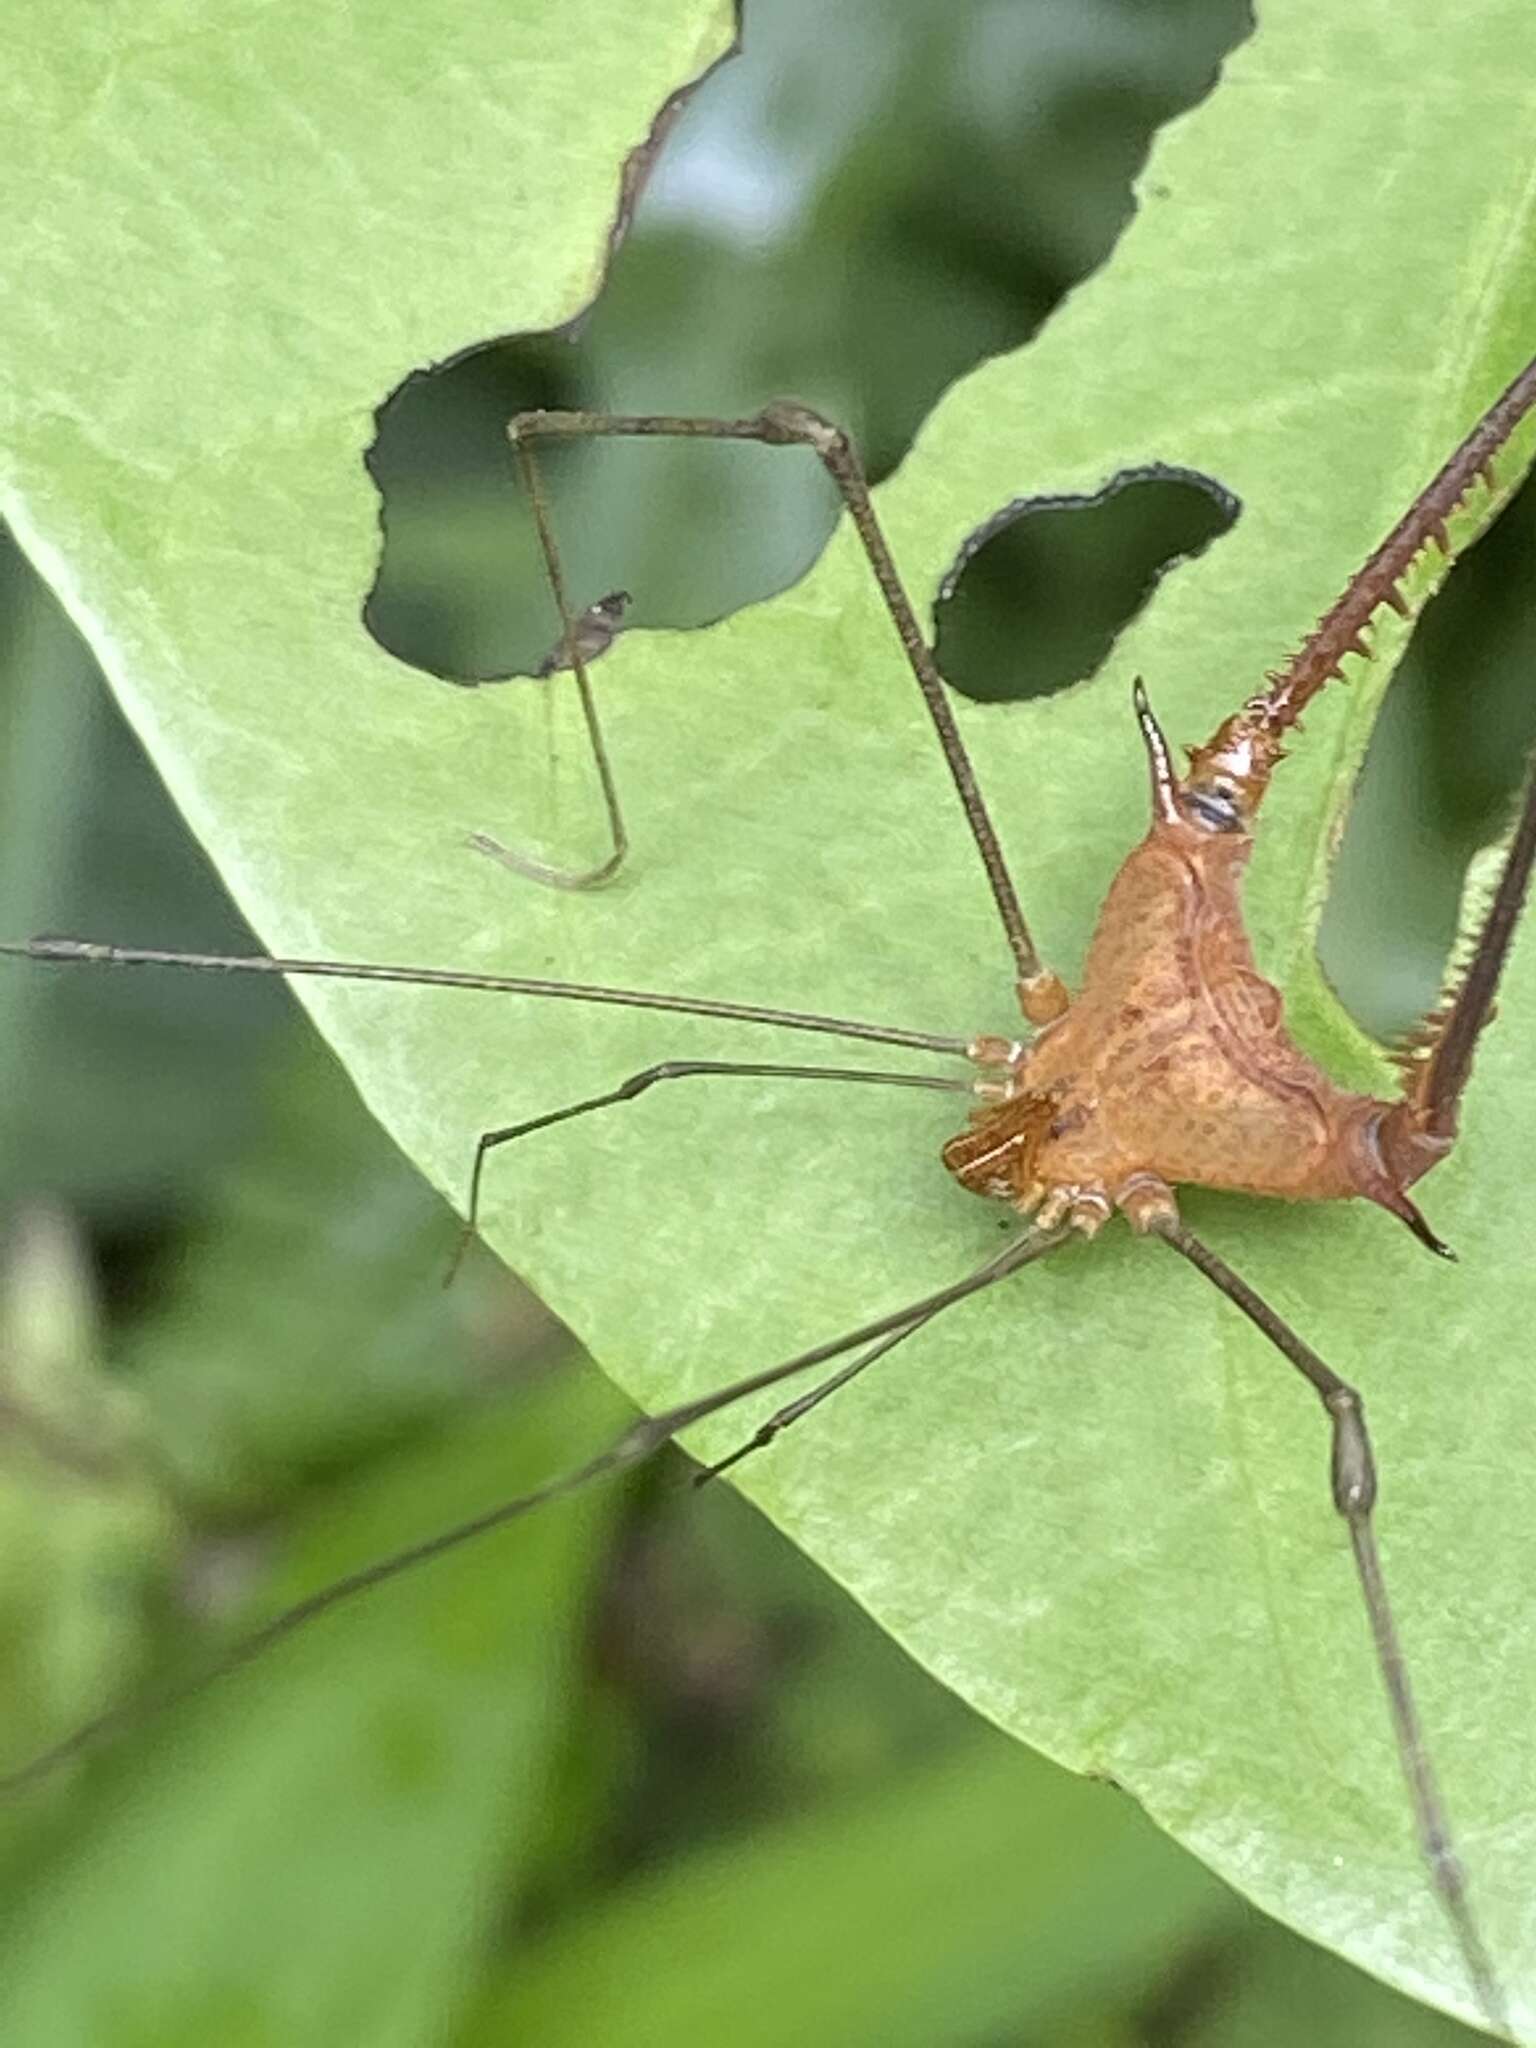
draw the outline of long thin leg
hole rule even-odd
[[[1418,1125],[1434,1137],[1454,1138],[1460,1098],[1468,1080],[1477,1039],[1492,1016],[1497,987],[1527,896],[1536,848],[1536,769],[1529,769],[1520,813],[1499,880],[1465,974],[1446,1012],[1433,1024],[1429,1056],[1415,1072],[1407,1099]]]
[[[336,1580],[313,1595],[297,1601],[239,1641],[213,1665],[170,1684],[135,1704],[112,1709],[81,1725],[61,1741],[0,1778],[0,1800],[32,1787],[69,1761],[109,1741],[252,1662],[313,1621],[413,1569],[612,1474],[628,1470],[650,1458],[683,1429],[754,1394],[897,1330],[902,1331],[993,1285],[1062,1245],[1073,1233],[1066,1226],[1054,1231],[1029,1230],[962,1279],[793,1357],[639,1421],[579,1468]]]
[[[851,1082],[964,1093],[972,1093],[972,1084],[958,1078],[786,1064],[705,1060],[668,1060],[635,1073],[611,1089],[523,1121],[483,1132],[477,1140],[470,1181],[464,1233],[453,1265],[457,1266],[464,1248],[477,1229],[483,1171],[487,1155],[495,1149],[565,1121],[632,1100],[661,1082],[703,1076],[726,1076]]]
[[[1030,934],[1001,847],[929,647],[923,635],[876,517],[859,460],[847,433],[809,408],[782,400],[753,415],[736,419],[666,415],[615,415],[578,411],[533,411],[515,416],[506,428],[529,485],[542,546],[560,613],[565,655],[576,677],[604,792],[613,844],[609,858],[592,870],[566,872],[564,886],[584,886],[613,874],[623,856],[623,830],[611,771],[582,654],[578,626],[570,610],[529,441],[533,437],[650,437],[750,441],[772,446],[804,446],[816,453],[836,485],[851,517],[931,719],[974,840],[1014,959],[1021,1006],[1031,1022],[1046,1023],[1066,1009],[1067,993],[1058,976],[1043,967]],[[520,855],[513,864],[527,868]]]
[[[1357,574],[1289,662],[1269,679],[1269,686],[1249,707],[1263,710],[1266,725],[1277,733],[1294,726],[1308,703],[1338,672],[1345,655],[1369,653],[1362,636],[1375,610],[1384,602],[1403,613],[1408,608],[1396,586],[1432,540],[1448,555],[1451,551],[1446,522],[1479,477],[1493,488],[1493,460],[1536,402],[1536,362],[1535,358],[1522,369],[1480,419]]]
[[[128,947],[73,938],[47,936],[24,942],[0,942],[0,956],[69,964],[125,968],[151,966],[223,973],[244,972],[456,988],[701,1016],[902,1047],[975,1061],[1006,1058],[1006,1041],[989,1038],[976,1040],[754,1005],[543,979],[393,965],[298,959],[258,955],[201,954]]]
[[[572,619],[539,474],[528,450],[520,449],[547,567],[562,622],[560,636],[532,674],[541,680],[565,671],[574,674],[600,784],[609,829],[611,853],[599,864],[585,869],[570,869],[521,853],[483,831],[470,834],[469,846],[530,879],[553,888],[580,891],[599,886],[617,872],[627,853],[629,842],[616,784],[586,665],[606,652],[621,629],[624,613],[632,600],[629,592],[618,589],[593,602],[576,618]]]
[[[530,500],[547,575],[560,619],[560,660],[550,659],[540,666],[543,675],[563,666],[573,675],[598,776],[611,847],[606,858],[587,868],[571,869],[534,859],[481,830],[470,835],[471,846],[519,874],[549,886],[577,892],[602,885],[617,873],[627,854],[629,842],[615,777],[587,667],[588,659],[608,645],[606,640],[597,643],[583,630],[588,614],[577,620],[572,612],[540,474],[532,450],[514,434],[510,434]],[[619,615],[630,600],[628,592],[615,592],[588,610],[598,614],[621,599]]]
[[[694,1487],[701,1486],[730,1470],[754,1452],[768,1447],[782,1431],[811,1411],[907,1338],[926,1326],[934,1312],[918,1317],[855,1358],[830,1377],[776,1411],[744,1442],[724,1458],[704,1468],[694,1476]]]
[[[1332,1497],[1348,1528],[1379,1667],[1388,1698],[1399,1758],[1411,1798],[1420,1848],[1431,1882],[1452,1926],[1480,2008],[1495,2031],[1509,2038],[1506,1998],[1475,1918],[1415,1699],[1380,1564],[1372,1518],[1377,1491],[1377,1473],[1359,1392],[1335,1373],[1246,1282],[1181,1224],[1170,1219],[1153,1223],[1152,1229],[1210,1280],[1305,1377],[1321,1401],[1332,1425]]]
[[[1188,780],[1206,785],[1228,798],[1238,795],[1244,816],[1252,815],[1278,761],[1284,758],[1283,737],[1300,723],[1301,713],[1330,680],[1341,675],[1345,657],[1370,655],[1365,633],[1376,610],[1385,603],[1406,618],[1412,609],[1399,584],[1432,541],[1449,557],[1448,520],[1480,477],[1491,492],[1496,488],[1494,460],[1536,402],[1536,362],[1533,358],[1497,398],[1355,576],[1293,657],[1191,756]]]

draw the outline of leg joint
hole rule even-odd
[[[846,431],[815,410],[794,400],[783,399],[771,402],[760,411],[759,418],[765,439],[781,444],[798,443],[809,446],[825,461],[846,465],[852,460],[852,444]]]

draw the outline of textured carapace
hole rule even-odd
[[[1060,1019],[1002,1060],[1004,1097],[977,1110],[970,1128],[945,1148],[945,1162],[971,1191],[997,1196],[1051,1224],[1068,1215],[1090,1234],[1118,1207],[1142,1227],[1173,1210],[1172,1188],[1183,1182],[1302,1200],[1366,1195],[1403,1218],[1427,1244],[1438,1245],[1405,1191],[1450,1141],[1430,1138],[1389,1165],[1381,1142],[1384,1121],[1397,1105],[1341,1089],[1293,1043],[1285,1027],[1281,993],[1258,972],[1242,920],[1240,882],[1253,844],[1237,801],[1204,783],[1178,777],[1139,680],[1135,705],[1152,768],[1153,823],[1114,878],[1089,949],[1082,987]]]
[[[1111,883],[1088,953],[1082,990],[1025,1046],[980,1039],[974,1056],[1000,1075],[968,1129],[945,1146],[945,1163],[971,1191],[999,1198],[1051,1225],[1067,1217],[1091,1235],[1118,1207],[1142,1230],[1177,1218],[1173,1190],[1180,1182],[1309,1201],[1362,1195],[1395,1213],[1429,1248],[1445,1251],[1406,1192],[1451,1146],[1472,1043],[1487,1017],[1503,945],[1483,946],[1488,990],[1468,986],[1451,1006],[1396,1103],[1341,1089],[1288,1036],[1280,991],[1258,972],[1243,924],[1240,889],[1256,811],[1302,710],[1350,655],[1368,655],[1364,631],[1380,604],[1408,611],[1399,583],[1430,542],[1450,552],[1446,521],[1479,476],[1492,488],[1492,457],[1536,397],[1536,362],[1518,376],[1366,563],[1289,663],[1195,750],[1180,777],[1138,678],[1134,704],[1151,765],[1152,825]],[[1511,930],[1520,908],[1518,894],[1502,913]]]

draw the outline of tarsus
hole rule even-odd
[[[1388,1698],[1399,1759],[1411,1798],[1420,1848],[1459,1947],[1480,2009],[1495,2032],[1511,2039],[1505,1995],[1472,1910],[1464,1872],[1454,1850],[1444,1802],[1430,1757],[1380,1564],[1372,1518],[1377,1491],[1377,1474],[1361,1399],[1248,1283],[1182,1224],[1167,1219],[1153,1225],[1157,1233],[1220,1290],[1305,1377],[1321,1401],[1333,1429],[1332,1491],[1335,1507],[1347,1525],[1378,1664]]]

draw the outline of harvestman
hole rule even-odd
[[[1177,770],[1139,679],[1133,705],[1150,769],[1152,826],[1121,866],[1104,901],[1076,996],[1039,958],[941,681],[877,522],[857,457],[844,433],[806,408],[782,402],[744,420],[545,412],[517,416],[508,429],[523,466],[562,623],[562,654],[579,690],[613,836],[610,856],[589,871],[555,869],[477,834],[480,849],[545,882],[576,889],[606,880],[624,860],[626,835],[585,665],[617,629],[624,592],[573,616],[528,443],[530,437],[671,436],[810,447],[832,475],[851,516],[935,728],[1013,956],[1017,996],[1032,1036],[966,1040],[759,1006],[542,980],[379,965],[171,953],[59,938],[0,946],[1,953],[43,960],[268,972],[448,986],[693,1014],[932,1052],[971,1064],[973,1079],[738,1061],[673,1061],[647,1068],[605,1093],[481,1136],[476,1148],[466,1228],[473,1230],[487,1154],[533,1131],[625,1101],[666,1080],[703,1074],[848,1081],[960,1091],[977,1098],[966,1128],[944,1146],[944,1163],[969,1191],[1003,1201],[1031,1222],[1002,1252],[957,1282],[773,1366],[639,1422],[578,1470],[335,1582],[250,1634],[219,1664],[149,1703],[105,1713],[0,1782],[12,1793],[161,1704],[242,1665],[338,1604],[544,1504],[645,1459],[693,1422],[850,1352],[850,1362],[775,1413],[706,1479],[758,1448],[943,1310],[1123,1214],[1137,1233],[1160,1240],[1208,1278],[1307,1379],[1330,1420],[1332,1501],[1347,1526],[1423,1857],[1488,2025],[1508,2036],[1505,1997],[1468,1896],[1383,1580],[1372,1524],[1377,1477],[1361,1399],[1244,1280],[1181,1223],[1174,1188],[1189,1184],[1304,1200],[1363,1196],[1395,1214],[1432,1253],[1449,1256],[1407,1192],[1454,1144],[1462,1093],[1522,908],[1536,846],[1536,776],[1532,779],[1468,968],[1405,1062],[1402,1098],[1384,1102],[1339,1088],[1287,1036],[1280,993],[1256,971],[1239,899],[1254,819],[1289,731],[1349,655],[1368,655],[1364,633],[1381,604],[1409,612],[1399,584],[1432,541],[1449,556],[1448,518],[1480,478],[1492,489],[1494,459],[1536,400],[1535,359],[1491,406],[1297,651]]]

